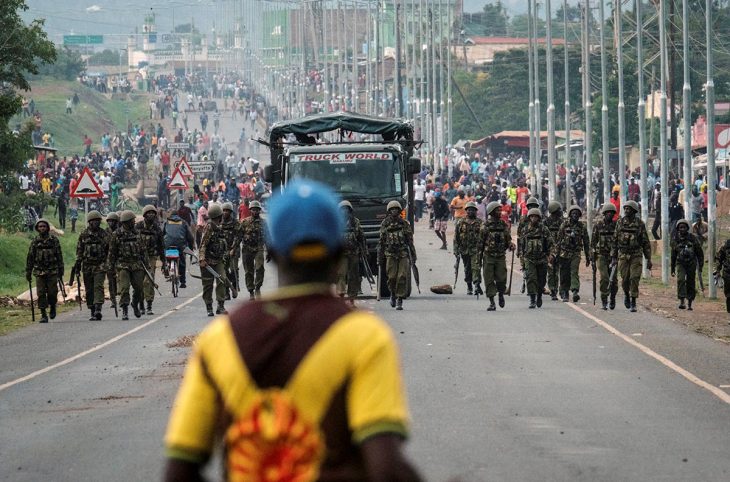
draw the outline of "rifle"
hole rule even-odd
[[[115,313],[115,318],[118,318],[118,309],[116,301],[117,292],[116,279],[116,275],[113,275],[109,280],[110,301]]]
[[[458,280],[459,265],[460,261],[460,256],[457,254],[455,254],[456,257],[456,261],[454,266],[455,274],[453,289],[456,289],[457,284]]]
[[[592,268],[592,285],[593,305],[597,304],[596,303],[597,280],[596,282],[597,275],[596,277],[597,268],[595,259],[595,255],[591,262]]]
[[[526,279],[528,275],[527,269],[526,268],[522,268],[521,270],[523,274],[522,278],[523,277],[521,289],[521,294],[524,294],[526,290]]]
[[[80,311],[82,311],[81,285],[80,276],[80,265],[78,263],[74,264],[70,273],[69,282],[69,286],[73,286],[75,279],[77,283],[77,297]]]
[[[418,292],[420,295],[420,277],[418,269],[412,257],[410,246],[407,246],[407,249],[409,261],[413,274],[414,279],[417,287]]]
[[[716,286],[720,287],[724,287],[724,281],[722,277],[721,276],[719,271],[717,271],[713,273],[713,282]]]
[[[372,290],[372,284],[375,283],[372,272],[369,266],[367,259],[361,251],[360,258],[360,260],[363,265],[366,280],[367,280],[370,286],[371,292]]]
[[[206,265],[204,269],[219,283],[223,283],[225,285],[230,288],[230,282],[228,279],[221,276],[209,265]],[[198,262],[198,256],[193,253],[189,248],[185,248],[184,253],[189,255],[193,258]],[[191,276],[198,279],[202,279],[202,278],[191,273]]]
[[[484,293],[483,292],[481,286],[481,281],[478,281],[474,283],[475,287],[474,292],[476,296],[476,299],[479,300],[479,296]],[[483,250],[480,250],[480,253],[478,257],[478,269],[480,273],[482,271],[483,255]]]
[[[35,322],[36,320],[35,315],[34,302],[32,290],[32,281],[28,280],[29,287],[30,301],[31,305],[32,321]]]
[[[381,258],[379,254],[378,253],[377,259],[378,265],[377,263],[378,274],[377,272],[376,289],[376,301],[380,301],[381,299],[381,289],[382,269]]]
[[[511,263],[509,279],[509,284],[506,292],[507,296],[511,296],[511,292],[512,280],[514,264],[515,254],[516,249],[512,250]]]
[[[140,257],[141,264],[147,278],[152,284],[155,289],[160,296],[162,296],[162,294],[159,289],[159,285],[155,282],[154,278],[150,272],[143,257]]]
[[[610,287],[614,285],[615,282],[616,284],[617,266],[618,265],[617,261],[612,261],[611,266],[610,264],[611,270],[609,276],[609,285]]]
[[[697,258],[696,260],[698,276],[701,290],[703,293],[705,289],[704,284],[702,277],[703,264],[702,266]]]
[[[66,293],[65,286],[62,279],[58,277],[57,281],[59,289],[60,293],[61,292],[64,303],[66,302]]]

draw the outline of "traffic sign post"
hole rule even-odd
[[[72,191],[69,195],[73,198],[84,198],[84,208],[86,223],[88,227],[88,198],[101,198],[105,195],[103,191],[95,180],[88,167],[85,167],[79,180]]]
[[[187,178],[194,178],[194,173],[186,159],[184,155],[176,165],[176,169],[180,170],[181,173]]]
[[[172,177],[168,185],[168,189],[188,190],[189,186],[186,178],[178,167],[176,168]]]
[[[206,162],[199,161],[197,162],[189,162],[189,166],[194,174],[203,174],[208,173],[213,171],[215,167],[215,162],[208,161]]]
[[[63,44],[66,45],[98,45],[103,44],[103,35],[63,35]]]

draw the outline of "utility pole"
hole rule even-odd
[[[609,167],[609,148],[608,112],[607,99],[608,94],[607,85],[607,65],[605,39],[605,23],[604,0],[599,0],[600,45],[601,81],[601,135],[602,139],[601,156],[603,175],[603,198],[604,202],[608,202],[610,196]],[[621,189],[623,192],[624,186],[620,184]]]
[[[448,38],[447,43],[448,47],[447,58],[447,93],[448,127],[448,145],[453,147],[452,97],[452,55],[451,48],[454,37],[453,24],[453,11],[452,0],[447,0],[448,6],[448,12],[447,16],[448,20]]]
[[[690,187],[692,182],[692,163],[691,140],[691,88],[689,66],[690,53],[689,44],[689,11],[688,0],[682,0],[683,18],[683,27],[682,31],[683,43],[683,55],[684,59],[683,66],[683,124],[684,128],[683,147],[683,175],[685,190],[685,200],[684,205],[685,219],[691,219],[690,195],[691,191]]]
[[[616,0],[615,4],[616,18],[616,54],[618,81],[618,105],[617,109],[618,119],[618,133],[619,177],[621,206],[625,205],[627,199],[626,194],[626,164],[625,141],[625,110],[624,87],[623,52],[622,15],[622,0]]]
[[[640,165],[641,173],[640,182],[641,204],[641,216],[644,223],[648,223],[648,188],[647,179],[648,171],[645,132],[646,103],[645,100],[643,62],[643,18],[641,1],[635,3],[636,13],[637,62],[638,68],[638,105],[637,105]],[[646,260],[643,260],[643,276],[647,277],[650,273],[646,268]]]
[[[552,40],[552,17],[551,0],[546,0],[545,6],[546,22],[546,73],[547,101],[548,105],[547,110],[548,150],[548,182],[549,200],[555,200],[557,197],[556,180],[555,151],[555,111],[553,85],[553,63]]]
[[[568,6],[568,0],[563,0],[564,46],[564,95],[565,99],[564,106],[565,149],[565,169],[566,171],[564,189],[565,195],[565,209],[567,210],[571,204],[571,198],[570,194],[571,188],[571,171],[572,157],[571,140],[570,109],[569,90],[569,54],[567,34],[568,30],[568,18],[567,14]]]
[[[709,247],[708,254],[708,270],[707,275],[709,290],[709,297],[712,299],[716,298],[716,287],[712,280],[712,274],[715,270],[716,240],[716,183],[715,146],[715,100],[713,70],[713,44],[712,40],[713,32],[712,18],[713,0],[706,0],[706,74],[707,78],[706,89],[707,142],[707,173],[708,207],[708,243]]]
[[[402,89],[401,62],[401,30],[400,26],[401,16],[401,4],[399,0],[394,0],[395,6],[395,57],[394,61],[395,77],[395,94],[394,98],[395,102],[395,117],[402,118],[402,104],[403,106]]]
[[[593,216],[592,215],[593,202],[592,189],[592,127],[592,107],[591,90],[590,67],[590,0],[584,0],[585,9],[584,30],[584,43],[583,48],[585,59],[584,70],[583,74],[585,105],[584,113],[585,117],[585,138],[584,142],[585,152],[585,182],[587,223],[588,233],[592,233]]]
[[[438,7],[438,25],[439,39],[438,43],[439,51],[439,112],[439,151],[438,153],[439,167],[443,167],[442,159],[443,159],[446,135],[445,126],[445,107],[444,74],[444,51],[443,47],[444,43],[443,28],[443,0],[439,0]]]
[[[533,40],[532,0],[528,0],[528,78],[529,102],[528,104],[530,149],[529,159],[530,173],[534,172],[533,166],[537,156],[539,137],[535,131],[535,113],[534,94],[533,51],[535,48]]]
[[[661,229],[662,251],[662,282],[667,285],[669,281],[669,263],[670,243],[668,199],[668,177],[669,171],[667,145],[667,101],[666,88],[667,68],[666,25],[666,7],[665,2],[659,2],[659,19],[660,53],[660,124],[660,163],[661,189]]]
[[[538,181],[540,170],[542,156],[541,143],[541,127],[540,123],[541,119],[539,72],[539,31],[538,29],[539,21],[538,5],[537,0],[530,0],[533,5],[534,20],[533,23],[533,31],[535,38],[533,53],[534,57],[534,64],[533,73],[535,78],[534,85],[534,94],[535,98],[534,105],[535,120],[536,140],[536,156],[532,163],[531,176],[532,180],[531,187],[531,192],[533,196],[537,196],[540,185]]]

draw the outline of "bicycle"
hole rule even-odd
[[[168,249],[165,251],[165,255],[168,266],[169,272],[168,279],[171,283],[171,288],[173,297],[178,297],[179,291],[180,280],[179,275],[179,259],[180,253],[178,249]]]

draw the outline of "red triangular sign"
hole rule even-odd
[[[168,185],[168,189],[175,189],[188,190],[189,186],[185,177],[182,173],[179,167],[176,168],[169,184]]]
[[[183,156],[178,163],[176,167],[176,169],[180,170],[180,171],[184,177],[190,178],[194,177],[194,175],[187,161],[185,156]]]
[[[85,167],[78,182],[75,186],[73,192],[70,193],[70,197],[75,198],[100,198],[104,196],[103,190],[99,186],[95,180],[88,167]]]

